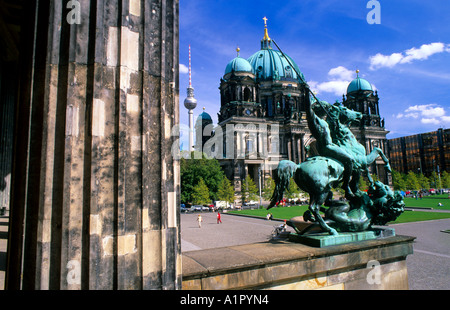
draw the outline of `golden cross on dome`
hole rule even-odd
[[[267,25],[267,20],[269,20],[265,17],[263,18],[265,25],[265,29],[264,36],[263,40],[270,40],[270,38],[268,34]]]

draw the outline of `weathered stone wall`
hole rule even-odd
[[[12,194],[11,235],[8,252],[7,288],[40,289],[175,289],[181,287],[181,273],[178,205],[179,195],[179,167],[170,154],[172,145],[171,128],[178,123],[178,0],[79,0],[79,12],[66,7],[67,1],[30,1],[26,8],[24,42],[21,52],[22,72],[17,135],[16,159],[13,174],[15,188]],[[67,16],[80,12],[80,23],[69,24]]]
[[[296,243],[282,242],[274,243],[268,242],[188,252],[183,252],[183,282],[182,289],[187,290],[231,290],[238,289],[242,290],[251,289],[290,290],[315,289],[335,289],[339,290],[378,289],[403,290],[408,289],[408,282],[406,260],[406,256],[413,253],[412,243],[415,238],[403,236],[396,236],[384,239],[365,241],[321,248],[316,248]]]

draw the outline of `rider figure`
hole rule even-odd
[[[322,102],[318,102],[312,107],[309,91],[307,88],[306,105],[306,110],[308,125],[314,138],[316,139],[316,145],[319,155],[332,158],[342,163],[344,167],[343,180],[343,188],[345,191],[347,197],[354,197],[349,185],[352,174],[355,161],[352,155],[349,154],[345,149],[341,148],[332,141],[331,131],[329,125],[326,120],[322,119],[327,113],[323,104],[329,105],[329,103]],[[338,119],[334,118],[327,121],[329,122],[338,122]],[[330,114],[326,116],[330,119]]]

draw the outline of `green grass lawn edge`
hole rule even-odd
[[[266,217],[268,213],[272,213],[274,218],[277,219],[286,220],[296,216],[302,216],[304,212],[309,208],[306,204],[301,206],[297,206],[275,207],[269,210],[263,209],[231,211],[227,213],[247,215],[264,218]],[[431,208],[435,210],[450,210],[450,200],[446,194],[444,195],[425,196],[422,200],[408,197],[404,198],[406,208]],[[434,220],[450,218],[450,213],[444,212],[420,211],[413,211],[405,210],[396,221],[387,224],[394,224]],[[443,206],[437,206],[440,202]]]

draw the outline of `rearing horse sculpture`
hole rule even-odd
[[[374,182],[369,172],[369,166],[379,157],[381,157],[385,164],[385,168],[387,172],[391,172],[389,161],[381,149],[377,147],[373,148],[370,154],[366,155],[366,150],[364,146],[358,142],[348,126],[352,122],[361,120],[361,113],[350,110],[342,106],[333,105],[322,101],[320,109],[317,104],[311,109],[318,112],[316,114],[322,110],[327,109],[327,114],[326,123],[332,128],[330,131],[331,140],[339,149],[344,150],[352,157],[353,166],[351,170],[351,180],[349,184],[349,198],[353,197],[353,193],[359,191],[358,186],[361,172],[368,178],[371,187],[373,187]],[[312,118],[317,117],[316,115],[311,115]],[[345,184],[345,182],[343,187],[346,191]],[[333,157],[335,159],[339,160],[339,158]]]
[[[352,122],[361,119],[361,113],[350,110],[342,106],[337,106],[318,101],[313,109],[308,93],[306,110],[309,128],[317,143],[317,148],[320,155],[310,158],[305,162],[298,165],[291,161],[284,160],[280,162],[274,176],[276,187],[267,210],[272,207],[283,198],[283,193],[289,185],[290,180],[293,176],[298,187],[309,193],[310,197],[309,209],[323,230],[333,234],[337,234],[336,230],[328,225],[319,214],[320,208],[330,193],[332,188],[337,186],[342,181],[346,196],[354,201],[361,200],[361,194],[358,189],[360,173],[364,172],[373,186],[373,181],[368,172],[368,166],[374,162],[379,155],[385,162],[387,170],[389,167],[388,160],[379,148],[375,148],[369,155],[365,155],[365,148],[356,139],[347,126]],[[328,115],[326,121],[319,117],[321,111]]]

